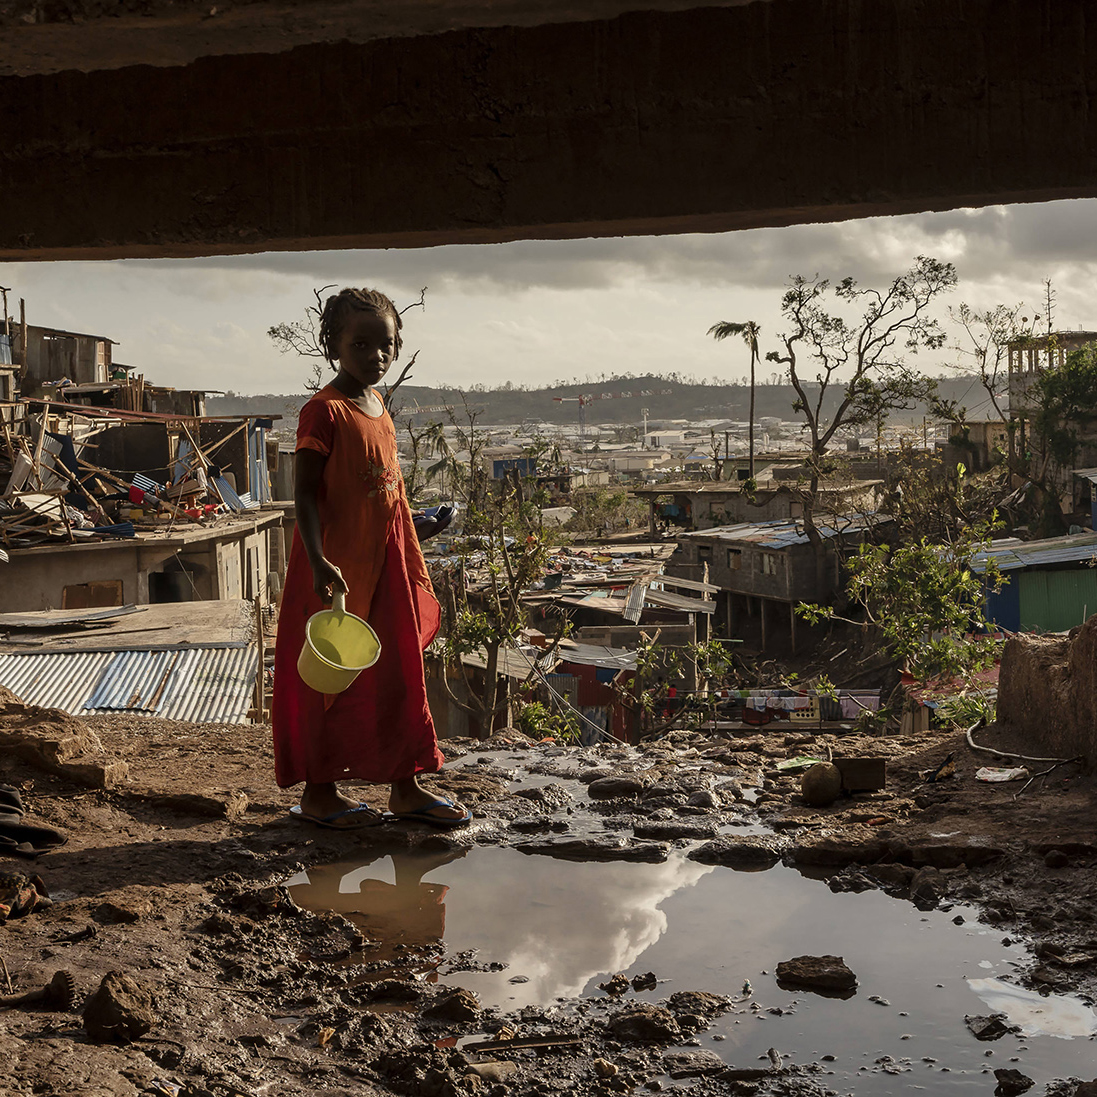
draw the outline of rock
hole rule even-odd
[[[825,807],[833,803],[841,793],[842,779],[840,770],[833,763],[821,762],[811,767],[801,778],[801,793],[806,804],[815,807]]]
[[[918,870],[910,883],[910,900],[923,909],[935,907],[940,900],[942,893],[942,883],[939,872],[936,868],[927,866]]]
[[[633,829],[635,836],[641,839],[668,840],[680,839],[699,840],[716,837],[719,828],[714,824],[701,822],[689,822],[681,820],[670,820],[668,821],[652,821],[636,824]]]
[[[619,1039],[640,1043],[674,1043],[682,1038],[683,1033],[674,1016],[669,1010],[656,1006],[644,1004],[637,1004],[613,1016],[608,1025],[610,1032]]]
[[[621,861],[651,863],[664,863],[667,859],[667,849],[663,844],[647,842],[629,842],[619,836],[552,838],[539,838],[518,843],[513,847],[524,853],[546,855],[565,860],[585,862],[602,862]]]
[[[593,799],[612,799],[638,796],[644,788],[644,783],[635,777],[615,775],[611,776],[599,777],[588,785],[588,795]]]
[[[240,819],[246,812],[249,804],[248,796],[239,790],[204,790],[187,793],[169,792],[154,790],[132,790],[127,796],[157,809],[182,815],[190,815],[208,818]]]
[[[716,1074],[726,1069],[726,1064],[716,1053],[707,1050],[686,1052],[674,1052],[663,1055],[662,1064],[673,1080]]]
[[[1055,848],[1047,851],[1044,857],[1044,863],[1046,867],[1054,869],[1064,868],[1069,866],[1070,860],[1067,854],[1059,849]]]
[[[634,991],[639,992],[656,989],[658,982],[654,972],[648,972],[633,977],[631,984]]]
[[[723,835],[690,852],[689,859],[705,864],[715,864],[742,870],[769,869],[781,859],[781,840],[769,835],[753,835],[747,836]]]
[[[598,984],[599,988],[608,994],[614,996],[618,996],[626,993],[630,986],[628,978],[622,973],[618,973],[605,982]]]
[[[1034,1085],[1034,1080],[1015,1069],[1001,1068],[994,1070],[994,1075],[998,1083],[995,1093],[997,1097],[1014,1097],[1026,1091]]]
[[[592,1066],[597,1076],[604,1079],[615,1076],[618,1072],[618,1067],[612,1063],[603,1058],[598,1058],[593,1061]]]
[[[463,988],[457,987],[452,992],[443,994],[422,1012],[422,1017],[433,1020],[462,1023],[475,1021],[480,1013],[479,1000],[475,994]]]
[[[1074,1091],[1073,1097],[1097,1097],[1097,1079],[1087,1082],[1081,1082]]]
[[[506,1082],[507,1078],[519,1071],[516,1063],[506,1060],[500,1060],[473,1064],[468,1066],[468,1073],[478,1077],[483,1081],[497,1084]]]
[[[776,971],[776,979],[779,985],[798,986],[825,993],[852,994],[857,986],[857,978],[841,957],[830,955],[816,956],[802,956],[778,963]]]
[[[1008,1025],[1005,1014],[965,1016],[965,1023],[977,1040],[984,1041],[991,1041],[996,1040],[1009,1033],[1015,1033],[1020,1031],[1019,1027]]]
[[[106,901],[98,905],[92,912],[93,919],[103,925],[116,924],[132,924],[137,922],[143,917],[151,913],[152,905],[148,899],[136,899],[123,903],[118,903]]]
[[[668,1001],[669,1008],[676,1013],[695,1014],[704,1017],[711,1017],[726,1011],[730,1006],[730,1001],[726,997],[702,991],[689,990],[677,992],[671,995]]]
[[[717,796],[711,791],[704,789],[692,792],[689,796],[687,802],[689,806],[713,810],[717,809],[721,807],[721,802]]]
[[[127,1043],[137,1039],[151,1030],[157,1021],[152,994],[144,985],[122,972],[110,971],[102,980],[99,986],[88,998],[83,1008],[83,1023],[90,1039],[97,1042]]]
[[[551,811],[559,810],[571,802],[573,798],[564,786],[558,783],[554,783],[538,787],[516,790],[512,794],[538,804]]]
[[[115,788],[124,783],[128,776],[128,764],[105,754],[99,737],[82,721],[59,710],[27,705],[6,698],[0,700],[0,749],[39,769],[60,775],[87,787],[103,789]]]

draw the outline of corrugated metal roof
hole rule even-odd
[[[76,716],[121,710],[173,720],[218,723],[245,723],[251,703],[258,666],[258,647],[250,645],[238,647],[213,647],[171,651],[75,652],[0,655],[0,685],[6,685],[28,704],[57,708]]]
[[[1097,532],[1072,536],[1025,542],[1012,539],[998,546],[993,544],[988,551],[976,553],[971,559],[971,569],[977,573],[984,571],[987,558],[994,559],[1001,571],[1015,570],[1029,567],[1089,561],[1097,556]]]
[[[809,543],[807,535],[803,530],[802,524],[794,520],[777,519],[763,522],[741,523],[692,532],[679,535],[679,540],[706,539],[722,542],[751,542],[763,547],[781,549]],[[827,539],[843,534],[856,534],[871,528],[870,523],[851,518],[848,523],[844,522],[840,528],[823,524],[817,524],[818,532]]]

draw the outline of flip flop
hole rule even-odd
[[[358,806],[341,810],[322,818],[306,814],[298,804],[290,808],[290,813],[294,818],[312,823],[317,826],[335,830],[358,830],[380,825],[384,822],[383,814],[363,803]],[[337,820],[351,818],[349,823],[342,825]]]
[[[435,799],[430,803],[408,812],[401,812],[387,813],[392,819],[422,822],[441,829],[449,829],[465,825],[472,821],[472,813],[466,810],[464,817],[454,818],[447,818],[429,814],[432,810],[438,807],[445,807],[456,808],[458,805],[443,796]]]

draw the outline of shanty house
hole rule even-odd
[[[28,391],[37,386],[67,378],[75,384],[103,384],[110,380],[112,361],[111,349],[115,342],[103,336],[30,325],[26,325],[26,350],[20,345],[22,338],[22,328],[16,327],[12,330],[16,347],[14,355],[16,361],[25,362],[24,391]]]
[[[766,647],[774,624],[782,618],[788,620],[791,643],[794,649],[797,625],[793,607],[800,602],[822,603],[831,600],[840,588],[843,542],[860,543],[869,527],[864,519],[834,519],[819,528],[825,542],[826,560],[822,570],[802,525],[788,520],[735,524],[680,535],[678,548],[668,565],[668,572],[694,576],[707,574],[708,582],[719,587],[717,620],[722,622],[728,637],[736,637],[744,618],[759,618],[762,648]]]
[[[987,593],[987,619],[1007,631],[1063,632],[1081,624],[1097,611],[1097,532],[1088,532],[1078,535],[1026,542],[1011,538],[993,542],[989,549],[972,558],[972,569],[978,573],[984,572],[987,558],[993,558],[1007,579],[1001,591]]]
[[[744,522],[760,523],[800,518],[803,512],[801,489],[794,483],[775,480],[761,481],[754,492],[746,491],[742,482],[730,481],[664,483],[630,489],[633,495],[649,503],[649,532],[653,538],[656,534],[656,523],[661,518],[690,530],[703,530]],[[875,510],[876,494],[884,486],[881,480],[866,480],[848,483],[822,483],[816,495],[816,509],[832,513],[847,513]]]

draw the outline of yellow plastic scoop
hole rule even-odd
[[[345,592],[335,591],[332,608],[312,615],[307,621],[305,640],[298,659],[298,671],[305,684],[323,694],[337,694],[348,688],[361,671],[373,665],[380,656],[381,646],[376,633],[366,621],[345,610]]]

